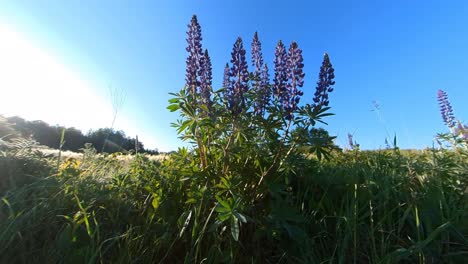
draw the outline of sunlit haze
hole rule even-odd
[[[43,48],[35,45],[35,43],[8,25],[0,24],[0,70],[1,74],[0,83],[1,92],[0,103],[0,114],[7,116],[13,116],[17,115],[28,120],[43,120],[52,125],[56,124],[80,129],[85,133],[90,129],[94,129],[111,126],[114,110],[111,96],[104,98],[97,95],[95,87],[70,67],[61,63],[59,58],[54,57],[50,52]],[[138,134],[138,130],[127,120],[119,115],[124,110],[125,104],[118,110],[115,128],[123,130],[133,136],[133,133]],[[141,137],[140,131],[140,137],[148,147],[157,147],[152,137]]]

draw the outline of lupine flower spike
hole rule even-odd
[[[211,61],[208,52],[208,50],[205,50],[205,52],[202,58],[202,61],[200,69],[200,87],[201,99],[202,103],[206,105],[209,109],[211,107],[212,103],[211,99],[212,79],[212,70]]]
[[[201,84],[200,83],[196,75],[199,73],[203,54],[202,46],[201,42],[202,38],[201,33],[201,28],[198,22],[196,15],[194,15],[191,20],[191,23],[188,25],[187,38],[186,40],[188,45],[186,48],[186,50],[189,54],[186,60],[186,86],[189,90],[192,95],[196,95],[197,91],[197,87]]]
[[[317,83],[316,92],[315,92],[313,101],[314,101],[313,107],[324,106],[328,106],[329,102],[328,97],[328,93],[333,92],[333,85],[335,84],[334,77],[334,70],[330,62],[329,57],[327,53],[325,53],[319,75],[319,80]]]
[[[284,105],[283,106],[286,113],[286,119],[291,120],[293,116],[293,113],[297,108],[300,98],[303,94],[303,91],[299,90],[298,88],[303,86],[304,82],[304,77],[305,75],[303,71],[304,64],[303,63],[302,50],[298,48],[297,42],[292,42],[290,46],[288,54],[287,67],[287,77],[288,81],[287,87],[288,101],[284,102],[288,104]]]
[[[254,109],[256,114],[260,116],[264,114],[266,108],[269,104],[270,99],[271,95],[271,91],[269,83],[269,77],[268,68],[267,64],[264,64],[260,75],[260,80],[259,84],[257,88],[257,92],[258,96],[257,100],[254,105]]]
[[[243,47],[243,43],[241,38],[239,37],[235,43],[231,54],[232,56],[231,62],[232,64],[228,74],[230,83],[228,88],[228,100],[229,104],[228,106],[229,110],[231,110],[233,114],[237,114],[241,112],[245,105],[244,93],[248,91],[248,83],[249,77],[248,68],[245,55],[247,53]]]
[[[271,95],[269,88],[269,76],[267,64],[263,64],[263,60],[261,47],[261,43],[259,40],[257,31],[255,32],[251,47],[252,57],[252,65],[255,68],[253,74],[254,79],[253,83],[253,87],[257,96],[256,100],[254,103],[254,109],[256,115],[262,116],[268,103]]]
[[[252,66],[256,67],[255,68],[253,73],[256,78],[259,74],[262,69],[263,61],[261,46],[261,44],[258,38],[258,34],[259,33],[255,32],[251,47],[252,57]]]
[[[439,103],[441,114],[444,122],[449,128],[453,128],[456,124],[454,115],[452,107],[448,99],[448,97],[447,93],[442,90],[438,90],[437,95]]]
[[[277,45],[275,50],[274,69],[274,81],[273,79],[274,85],[273,91],[275,98],[276,98],[281,100],[286,94],[287,71],[287,55],[285,47],[281,40]]]

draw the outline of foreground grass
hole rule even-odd
[[[79,159],[67,159],[57,170],[55,161],[33,153],[25,155],[3,155],[0,159],[1,184],[0,189],[0,263],[7,263],[268,263],[465,263],[468,259],[468,156],[466,150],[432,150],[402,153],[397,150],[385,151],[335,153],[329,161],[292,157],[295,161],[282,170],[286,180],[282,182],[269,182],[267,195],[261,196],[252,195],[253,204],[249,206],[237,206],[235,201],[223,201],[220,196],[235,189],[235,179],[220,180],[216,190],[206,189],[197,179],[204,176],[193,163],[194,155],[182,150],[165,160],[150,160],[140,156],[125,164],[115,156],[101,157],[89,152]],[[236,214],[240,225],[222,225],[223,215]],[[246,172],[242,177],[254,177]],[[220,208],[220,203],[230,210]]]

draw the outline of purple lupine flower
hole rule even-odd
[[[353,135],[349,133],[347,134],[348,140],[348,145],[349,145],[351,150],[355,149],[355,147],[356,147],[354,142],[353,141]]]
[[[319,75],[319,79],[317,83],[316,91],[314,95],[313,103],[313,107],[324,106],[328,106],[329,102],[328,97],[328,93],[333,92],[333,85],[335,84],[334,77],[334,69],[331,64],[327,53],[325,53]]]
[[[283,103],[284,110],[286,114],[286,119],[291,120],[293,116],[293,112],[297,109],[297,106],[304,91],[299,90],[298,87],[302,87],[304,83],[304,77],[305,75],[303,71],[304,64],[303,63],[302,50],[298,46],[296,42],[292,42],[290,46],[288,54],[287,67],[287,76],[288,82],[286,86],[287,88],[288,100]]]
[[[252,66],[254,66],[255,67],[254,74],[255,77],[259,77],[257,76],[259,75],[261,70],[262,70],[263,60],[261,48],[261,44],[258,38],[258,34],[259,33],[255,32],[253,40],[251,45],[252,61]]]
[[[468,125],[464,125],[459,121],[457,122],[457,126],[454,130],[454,134],[457,136],[459,136],[465,140],[467,140],[468,142]]]
[[[252,85],[255,90],[257,96],[254,105],[254,110],[255,114],[259,115],[263,115],[265,108],[269,101],[269,97],[272,95],[269,91],[269,76],[267,64],[263,65],[263,58],[261,48],[261,43],[259,40],[257,31],[255,32],[253,40],[251,45],[252,61],[252,65],[255,68],[253,74],[254,79]]]
[[[230,67],[229,69],[229,65],[227,62],[224,69],[223,82],[223,88],[228,89],[230,86],[229,73]]]
[[[287,74],[287,55],[285,47],[281,40],[277,45],[275,50],[274,69],[275,73],[274,74],[274,82],[273,91],[274,95],[277,99],[281,99],[286,96],[286,92]]]
[[[243,43],[241,38],[239,37],[233,46],[232,57],[231,61],[232,65],[229,71],[229,80],[230,84],[228,88],[228,94],[229,96],[228,101],[229,103],[228,108],[235,114],[240,113],[245,106],[245,100],[243,94],[248,91],[248,84],[249,77],[248,68],[245,55],[247,53],[243,47]]]
[[[203,54],[202,46],[201,42],[202,38],[201,33],[201,28],[198,22],[196,15],[194,15],[191,20],[191,23],[188,25],[187,38],[186,40],[188,45],[186,48],[186,50],[189,54],[186,60],[186,86],[188,87],[191,94],[194,95],[197,93],[197,88],[200,84],[200,83],[197,77],[198,72],[199,74],[201,61]]]
[[[439,89],[437,93],[438,100],[441,113],[444,123],[450,128],[453,128],[456,124],[454,115],[452,107],[448,99],[448,97],[447,93],[442,90]]]
[[[262,70],[260,74],[260,82],[259,80],[257,87],[256,85],[256,90],[257,98],[255,103],[254,104],[254,110],[257,115],[261,116],[264,114],[265,110],[269,103],[271,95],[271,92],[269,82],[269,75],[268,68],[267,64],[264,64]]]
[[[208,50],[205,50],[204,54],[201,61],[200,74],[200,86],[201,100],[203,104],[204,104],[210,108],[212,104],[211,98],[212,76],[212,69],[211,60],[209,56]]]
[[[231,82],[229,76],[230,68],[228,63],[226,63],[223,73],[223,86],[224,90],[222,96],[223,94],[223,98],[226,105],[226,106],[230,105],[228,103],[230,95],[230,92],[233,90],[231,86]]]

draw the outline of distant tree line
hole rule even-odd
[[[143,143],[135,138],[126,136],[124,132],[120,130],[115,130],[111,128],[100,128],[96,130],[91,130],[85,134],[80,130],[73,127],[52,126],[42,120],[29,121],[17,116],[7,118],[9,122],[13,124],[13,127],[24,137],[30,137],[42,145],[57,149],[60,147],[61,134],[64,128],[65,129],[64,142],[62,149],[77,152],[84,147],[85,143],[91,143],[95,149],[99,152],[113,153],[118,152],[133,152],[137,151],[142,153],[157,154],[159,153],[157,149],[145,149]]]

